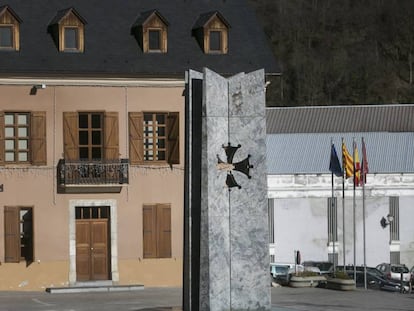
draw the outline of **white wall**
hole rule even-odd
[[[275,237],[276,250],[275,255],[275,262],[294,262],[294,250],[301,250],[302,260],[328,260],[327,202],[332,193],[330,175],[298,176],[290,175],[268,176],[268,197],[274,199]],[[381,217],[386,217],[389,212],[389,196],[399,196],[400,220],[400,245],[394,246],[400,249],[401,263],[405,263],[409,267],[414,266],[414,180],[412,175],[401,175],[378,175],[368,176],[371,183],[366,185],[365,194],[365,246],[366,262],[368,266],[375,266],[380,263],[390,261],[390,236],[389,227],[383,229],[380,224]],[[352,184],[347,184],[345,188],[344,208],[345,212],[345,264],[354,264],[354,207],[353,188]],[[361,188],[357,188],[355,199],[355,261],[357,265],[363,265],[364,259],[363,199]],[[338,264],[343,265],[343,248],[342,185],[340,178],[336,178],[335,187],[335,194],[337,198],[338,214],[338,242],[335,247],[338,254]]]

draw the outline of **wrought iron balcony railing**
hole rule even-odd
[[[67,161],[60,159],[57,168],[58,183],[60,186],[77,185],[92,185],[125,184],[129,183],[128,171],[129,165],[128,159],[122,159],[115,161]]]

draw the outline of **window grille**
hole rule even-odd
[[[389,200],[389,214],[393,216],[393,221],[390,222],[390,241],[398,241],[400,240],[399,233],[399,198],[397,197],[390,197]]]
[[[328,198],[328,204],[327,208],[328,212],[327,211],[328,225],[328,243],[335,242],[333,241],[337,242],[337,199],[335,198]]]

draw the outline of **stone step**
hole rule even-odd
[[[137,284],[129,285],[114,285],[109,281],[105,281],[103,282],[84,282],[78,283],[72,286],[64,287],[52,287],[46,288],[46,292],[53,294],[54,293],[72,293],[93,292],[110,292],[131,291],[144,290],[144,285]]]

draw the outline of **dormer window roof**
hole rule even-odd
[[[49,25],[49,31],[51,34],[57,47],[60,52],[84,52],[85,29],[86,21],[74,8],[69,8],[62,10],[58,11],[56,15]]]
[[[167,53],[168,29],[169,24],[167,20],[156,10],[152,10],[150,11],[144,12],[140,15],[131,28],[131,32],[135,37],[137,41],[144,53]]]
[[[5,5],[6,6],[0,6],[0,51],[18,51],[20,48],[20,24],[22,21],[18,16],[9,6]]]
[[[215,12],[210,12],[200,15],[193,28],[193,34],[197,40],[200,46],[204,53],[209,54],[228,54],[228,40],[230,25],[222,15],[217,11],[213,11]]]

